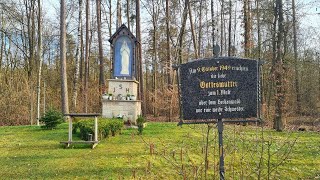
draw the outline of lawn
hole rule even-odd
[[[68,124],[60,124],[56,130],[45,130],[35,126],[0,127],[0,179],[131,179],[192,179],[196,178],[219,179],[219,158],[217,138],[217,130],[215,126],[210,127],[208,153],[208,168],[205,172],[204,161],[206,145],[206,134],[208,126],[204,125],[184,125],[180,128],[174,123],[155,123],[149,122],[142,136],[137,135],[137,129],[124,129],[121,134],[102,140],[95,149],[91,149],[89,145],[76,145],[66,150],[59,142],[67,139]],[[320,134],[316,132],[279,132],[254,126],[226,125],[224,131],[225,165],[225,179],[232,179],[276,179],[313,179],[320,178]]]

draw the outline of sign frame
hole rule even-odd
[[[224,119],[223,122],[254,122],[261,121],[261,76],[260,76],[262,61],[258,60],[249,59],[233,57],[219,57],[217,58],[210,58],[195,60],[181,65],[176,68],[178,76],[179,86],[180,117],[180,121],[178,125],[187,124],[195,124],[212,123],[216,123],[218,119]],[[236,75],[240,77],[236,77],[234,76],[237,71],[231,72],[233,71],[223,70],[215,69],[217,64],[226,66],[229,65],[240,65],[244,62],[249,63],[248,69],[245,69],[245,65],[241,68],[248,71],[243,71],[242,74],[246,72],[251,72],[250,76],[256,76],[251,78],[255,80],[254,84],[249,85],[252,89],[255,97],[248,101],[254,100],[253,106],[255,107],[251,111],[247,117],[246,115],[242,116],[240,112],[236,115],[226,115],[226,112],[221,111],[221,112],[216,111],[208,115],[200,116],[196,115],[195,117],[191,118],[189,117],[197,113],[190,113],[198,105],[191,105],[192,107],[188,109],[188,106],[191,104],[186,105],[186,93],[182,91],[186,91],[185,82],[186,82],[195,89],[191,89],[190,93],[194,93],[191,95],[196,95],[194,92],[198,90],[195,86],[196,83],[191,83],[196,77],[199,83],[203,80],[207,78],[203,76],[207,77],[209,72],[211,76],[217,75],[218,77],[218,73],[224,74],[226,78],[221,78],[216,82],[229,82],[229,84],[226,84],[227,88],[234,88],[234,90],[240,90],[249,86],[240,87],[248,82],[241,80],[241,73]],[[204,71],[199,71],[189,70],[190,67],[200,66],[198,65],[203,65]],[[180,77],[186,75],[186,67],[190,76],[199,72],[204,74],[200,75],[195,75],[194,77]],[[208,89],[214,89],[214,87],[220,85],[218,84],[211,83],[209,78],[209,84],[207,85]],[[232,80],[237,80],[240,79],[242,82],[237,84],[239,87],[233,87]],[[204,108],[210,98],[204,98],[203,103]],[[237,103],[243,105],[241,99],[237,101],[228,101],[232,103]],[[198,103],[201,101],[197,101],[197,97],[195,97],[188,102],[196,100],[196,102],[192,103]],[[232,90],[226,91],[225,88],[220,88],[232,95]],[[239,94],[233,94],[233,97],[237,97]],[[206,70],[205,67],[212,67],[210,72],[210,68]],[[245,95],[240,98],[244,98],[250,94]],[[244,100],[244,104],[249,102]],[[211,110],[215,106],[210,106]],[[224,102],[228,102],[226,98]],[[249,68],[251,68],[256,68],[253,70]],[[207,94],[209,92],[203,91]],[[182,78],[188,78],[186,80]],[[213,78],[211,80],[217,80]],[[224,71],[224,73],[220,72]]]

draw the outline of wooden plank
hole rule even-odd
[[[64,144],[65,144],[65,148],[69,148],[71,144],[91,144],[91,148],[93,149],[98,145],[99,141],[71,141],[73,142],[67,141],[63,141],[59,143]]]
[[[71,113],[67,114],[63,114],[66,116],[75,117],[94,117],[101,116],[101,114],[99,113]]]
[[[79,143],[90,144],[99,143],[99,141],[62,141],[59,143],[64,144],[81,144]]]

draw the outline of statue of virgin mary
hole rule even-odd
[[[121,57],[121,69],[120,74],[125,75],[129,75],[129,64],[130,58],[129,60],[130,56],[130,50],[126,41],[124,40],[121,47],[120,51]]]

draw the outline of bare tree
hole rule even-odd
[[[276,11],[277,11],[279,16],[278,23],[278,29],[277,36],[278,34],[277,44],[276,69],[275,74],[276,82],[275,108],[275,112],[274,123],[275,127],[274,128],[278,131],[282,131],[284,127],[283,118],[283,111],[282,109],[284,105],[283,78],[283,57],[282,53],[283,49],[282,44],[283,46],[283,39],[284,27],[283,22],[284,24],[283,11],[283,5],[282,0],[277,0],[276,2],[277,6]]]
[[[143,82],[144,82],[143,78],[142,61],[141,37],[141,31],[140,14],[140,0],[136,0],[136,37],[138,42],[137,46],[137,53],[138,61],[137,59],[138,69],[139,89],[139,94],[140,98],[142,101],[142,115],[145,116],[146,114],[146,103],[144,93],[144,86]]]
[[[271,103],[271,98],[273,93],[274,87],[275,76],[276,62],[276,55],[277,49],[276,44],[277,46],[276,37],[277,31],[278,13],[277,8],[278,10],[278,5],[276,2],[275,6],[273,2],[273,6],[272,6],[274,13],[273,17],[272,30],[272,62],[270,71],[269,76],[269,82],[267,85],[268,96],[267,105],[268,113],[267,111],[267,115],[268,117]],[[275,3],[275,0],[273,0],[274,1]],[[274,126],[275,128],[275,123]]]
[[[60,52],[61,76],[61,101],[62,111],[64,114],[68,114],[69,113],[68,98],[67,77],[67,72],[66,67],[67,69],[66,62],[66,7],[65,0],[60,0]]]
[[[172,67],[171,54],[170,37],[170,11],[169,0],[166,0],[166,44],[167,64],[167,81],[168,89],[171,89],[173,84],[174,84],[171,78],[172,78]],[[172,111],[172,104],[170,104],[169,113],[168,111],[169,116],[169,120],[171,123]],[[169,101],[172,101],[172,96],[170,98],[171,100]]]
[[[214,48],[215,44],[215,22],[214,18],[215,20],[214,15],[214,0],[211,0],[211,16],[212,30],[212,45]],[[214,51],[212,49],[212,55],[214,55]]]
[[[155,117],[159,114],[157,114],[157,109],[155,105],[157,101],[157,78],[158,64],[157,59],[158,53],[157,48],[158,50],[157,43],[157,30],[158,26],[159,8],[158,3],[153,0],[152,1],[152,16],[153,34],[152,40],[153,52],[153,105],[154,103],[153,110],[153,114]]]
[[[199,12],[200,10],[199,15],[199,28],[198,32],[199,30],[198,35],[198,52],[197,50],[198,54],[198,56],[199,58],[201,53],[200,53],[202,46],[202,18],[203,4],[203,0],[200,0],[200,7]]]
[[[166,46],[167,53],[166,51],[167,57],[167,69],[168,67],[167,76],[168,86],[170,86],[172,84],[171,80],[172,72],[171,52],[170,39],[170,17],[169,0],[166,0],[166,44],[167,48]]]
[[[34,106],[34,82],[33,78],[35,63],[35,35],[35,1],[30,1],[30,2],[25,0],[24,2],[27,20],[27,34],[24,34],[27,40],[25,41],[24,52],[28,52],[26,56],[27,61],[27,65],[26,65],[29,89],[29,98],[30,102],[29,107],[30,112],[29,115],[30,123],[33,124]],[[23,28],[25,22],[21,22]]]
[[[262,58],[261,57],[261,30],[260,23],[261,25],[260,20],[260,0],[257,0],[255,1],[256,5],[256,14],[257,24],[257,28],[258,44],[258,59]]]
[[[82,38],[82,0],[79,0],[79,4],[78,27],[78,41],[76,51],[75,71],[75,73],[73,83],[73,89],[72,104],[72,108],[75,112],[77,105],[78,88],[80,69],[81,62],[82,50],[82,43],[83,45]]]
[[[4,35],[5,37],[4,30],[4,13],[2,9],[1,14],[1,40],[0,55],[0,70],[2,67],[3,56],[4,52],[3,54],[4,50]]]
[[[188,8],[189,0],[185,0],[184,9],[183,8],[182,22],[181,29],[180,27],[180,32],[178,38],[178,60],[179,64],[182,64],[183,63],[182,54],[182,49],[184,36],[186,23],[187,18],[188,14]]]
[[[127,22],[127,26],[130,32],[130,0],[127,0],[126,3],[126,10]]]
[[[38,77],[37,94],[37,124],[39,127],[40,113],[40,106],[41,88],[40,89],[41,85],[42,65],[42,61],[43,63],[42,54],[42,19],[42,15],[41,0],[38,0],[38,38],[37,55],[38,56],[37,58],[39,63],[38,66]]]
[[[231,39],[231,34],[232,18],[232,4],[231,0],[229,0],[229,19],[228,34],[228,56],[231,56],[231,49],[232,49],[231,44],[232,40],[231,42],[232,37]]]
[[[243,8],[244,18],[244,43],[245,57],[249,57],[251,54],[252,45],[251,28],[252,30],[251,23],[251,8],[250,1],[248,0],[244,0]]]
[[[100,94],[104,92],[105,91],[104,68],[103,51],[102,39],[101,24],[101,0],[97,0],[96,3],[97,19],[98,35],[99,53],[100,70],[99,75],[99,76]]]
[[[90,31],[90,0],[87,0],[86,3],[86,36],[85,53],[85,63],[84,86],[84,111],[87,112],[88,110],[88,104],[87,106],[88,100],[88,89],[89,71],[89,60],[90,48],[89,44],[90,40],[89,41]]]
[[[110,16],[107,16],[106,20],[108,28],[109,36],[110,38],[112,35],[112,22],[113,24],[112,18],[113,20],[112,16],[113,18],[112,13],[112,0],[109,0],[107,4],[109,12],[108,15]],[[110,57],[109,55],[110,63],[110,69],[112,69],[112,65],[113,53],[112,46],[110,43]],[[109,71],[111,76],[112,73],[112,70]]]
[[[196,41],[196,37],[195,33],[193,20],[192,15],[192,9],[190,5],[190,1],[188,4],[188,6],[189,18],[191,30],[193,43],[194,47],[195,54],[195,58],[196,60],[199,56],[199,55],[198,51],[200,50],[200,47],[199,48],[199,49],[198,49]],[[201,43],[201,41],[197,42],[200,43]]]
[[[295,89],[296,95],[297,109],[297,113],[300,114],[301,112],[301,102],[300,85],[299,80],[298,63],[298,59],[297,42],[297,35],[296,18],[296,5],[295,0],[292,0],[292,17],[293,25],[292,23],[293,29],[293,39],[294,55],[294,59],[295,77]]]
[[[119,28],[122,24],[122,0],[117,0],[117,14],[116,27]]]
[[[224,0],[221,0],[221,6],[220,19],[221,23],[220,24],[221,27],[219,28],[221,29],[220,32],[220,39],[221,49],[220,53],[221,57],[223,54],[224,42],[223,43],[224,36]]]

